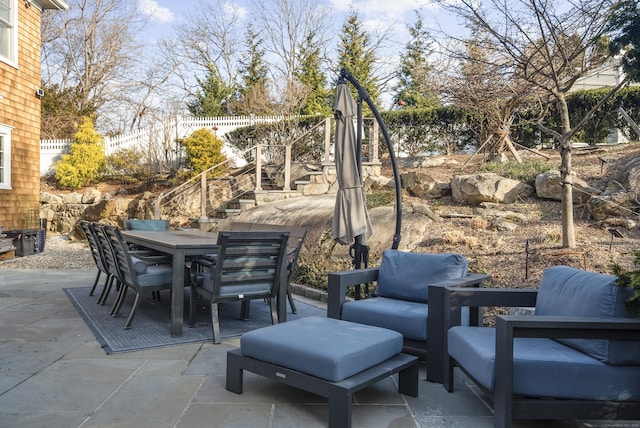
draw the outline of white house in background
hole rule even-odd
[[[620,56],[616,56],[606,60],[602,65],[589,72],[587,75],[577,80],[571,90],[573,92],[584,90],[590,90],[608,88],[612,88],[618,85],[626,77],[622,68]],[[628,143],[628,138],[618,129],[614,129],[607,138],[607,144]],[[632,86],[638,86],[638,83],[631,83]]]

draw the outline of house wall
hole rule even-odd
[[[20,1],[18,5],[18,69],[0,62],[0,123],[13,127],[11,139],[11,190],[0,190],[0,224],[6,230],[30,227],[38,226],[26,223],[31,210],[38,212],[39,204],[40,172],[39,168],[40,156],[40,100],[36,96],[36,91],[40,86],[40,32],[41,12],[37,7],[29,6]]]

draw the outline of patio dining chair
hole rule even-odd
[[[124,326],[124,329],[129,329],[139,307],[141,295],[147,292],[152,292],[171,289],[172,285],[172,266],[168,264],[149,265],[143,261],[130,254],[128,247],[121,234],[119,229],[115,226],[103,225],[102,227],[104,234],[108,239],[110,244],[117,264],[118,274],[118,278],[121,284],[121,288],[112,310],[112,316],[117,317],[123,305],[128,290],[132,290],[136,294],[131,311]]]
[[[233,222],[230,226],[230,230],[235,231],[285,231],[289,232],[289,238],[287,242],[287,280],[286,284],[287,288],[287,297],[292,313],[296,314],[297,310],[291,291],[291,282],[293,278],[302,246],[307,234],[307,229],[304,227],[292,227],[294,226],[242,222]]]
[[[112,276],[109,271],[104,256],[102,248],[98,242],[90,221],[82,220],[79,224],[88,242],[92,257],[98,270],[97,274],[89,295],[93,296],[94,293],[102,273],[104,273],[106,278],[105,277],[104,287],[106,287],[111,279],[112,281]]]
[[[250,301],[254,299],[268,299],[270,305],[272,324],[278,324],[277,301],[279,287],[285,286],[287,278],[286,267],[287,260],[286,255],[288,232],[239,232],[227,231],[218,233],[218,252],[207,259],[194,259],[191,265],[190,325],[193,327],[197,296],[203,296],[209,300],[211,309],[213,340],[216,344],[221,341],[218,305],[225,302],[242,301],[240,319],[249,319]]]
[[[104,266],[108,275],[109,279],[106,283],[97,301],[98,304],[105,305],[114,283],[116,283],[116,287],[119,291],[121,283],[119,277],[119,273],[116,259],[113,253],[112,247],[109,240],[104,231],[103,226],[105,225],[93,221],[90,225],[91,230],[96,239],[97,244],[100,248],[103,259]],[[111,311],[113,311],[113,304]]]

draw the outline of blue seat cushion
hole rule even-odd
[[[373,297],[373,298],[351,301],[343,304],[341,319],[353,322],[381,327],[399,332],[407,339],[421,341],[427,341],[427,329],[428,307],[427,303],[422,303],[383,297]],[[462,307],[462,325],[469,325],[469,307]]]
[[[172,265],[164,264],[160,265],[147,266],[147,269],[145,273],[137,275],[137,279],[138,285],[142,287],[149,286],[156,286],[162,284],[167,284],[170,286],[172,283],[172,273],[173,275]]]
[[[635,401],[640,400],[640,366],[616,366],[605,364],[584,353],[551,339],[537,338],[515,338],[514,346],[513,392],[517,395],[556,398],[568,398],[598,400]],[[495,328],[455,326],[448,331],[448,352],[463,368],[485,388],[494,391],[495,382]]]
[[[428,286],[437,282],[464,277],[468,275],[468,262],[464,256],[457,254],[437,254],[413,253],[394,250],[385,250],[382,255],[375,295],[424,303],[428,303]]]
[[[333,382],[338,382],[385,361],[401,352],[402,348],[402,336],[398,333],[390,330],[323,317],[308,317],[254,330],[242,335],[240,342],[242,355],[298,371]]]
[[[426,341],[427,337],[427,328],[428,306],[427,304],[383,297],[374,297],[371,298],[347,302],[342,307],[342,312],[341,319],[347,321],[380,327],[396,331],[402,334],[403,338],[422,341]]]
[[[625,307],[625,301],[631,294],[631,290],[619,287],[615,283],[616,277],[595,272],[590,272],[565,266],[555,266],[545,270],[542,279],[536,302],[535,315],[550,315],[596,317],[632,317]],[[586,353],[602,362],[619,365],[633,364],[640,365],[640,342],[603,339],[556,339],[559,341]]]

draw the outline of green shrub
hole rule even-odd
[[[636,292],[626,300],[626,307],[630,313],[636,314],[640,314],[640,250],[633,250],[635,270],[626,270],[616,263],[612,264],[612,271],[617,277],[616,284],[621,287],[629,287]]]
[[[210,168],[223,162],[227,159],[222,153],[223,141],[206,128],[201,128],[193,133],[182,142],[185,147],[187,155],[187,163],[191,168],[194,176]],[[226,170],[217,169],[212,175],[222,175]]]
[[[93,123],[90,118],[84,118],[72,140],[69,153],[62,155],[62,159],[54,165],[55,177],[61,186],[72,188],[79,188],[83,186],[89,185],[99,180],[100,176],[104,169],[105,165],[106,157],[104,153],[104,138],[99,133],[95,131]]]
[[[133,183],[139,182],[151,176],[152,172],[151,166],[145,158],[145,154],[141,151],[135,148],[121,148],[116,151],[107,157],[106,162],[106,174],[113,177],[118,177],[122,182]]]

